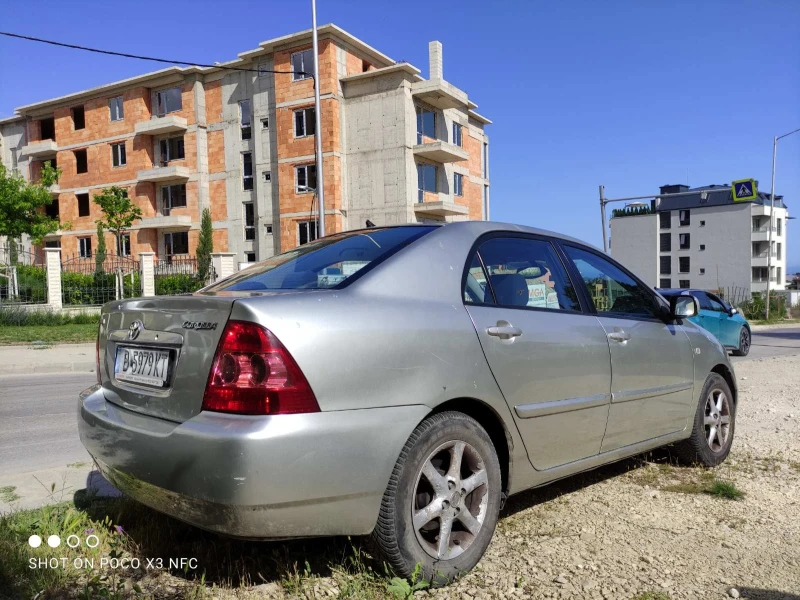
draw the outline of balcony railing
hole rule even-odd
[[[768,225],[759,226],[755,225],[753,225],[752,230],[753,233],[765,233],[769,232],[770,228]],[[777,228],[778,227],[774,226],[771,228],[773,232],[777,232]]]

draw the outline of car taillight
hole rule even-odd
[[[203,398],[203,410],[244,414],[270,415],[315,412],[320,410],[316,398],[300,368],[286,349],[270,331],[258,324],[242,321],[228,321],[219,343]]]

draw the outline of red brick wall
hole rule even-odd
[[[206,120],[208,124],[217,123],[222,122],[222,79],[211,82],[205,84],[205,94]]]

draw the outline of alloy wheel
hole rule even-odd
[[[750,346],[750,334],[746,328],[742,328],[740,336],[740,346],[739,348],[742,354],[747,354]]]
[[[731,409],[729,400],[726,394],[719,387],[711,390],[706,399],[704,421],[705,433],[706,440],[710,449],[716,453],[721,452],[725,447],[728,441],[731,430]]]
[[[439,560],[450,560],[458,556],[468,549],[479,533],[486,519],[489,495],[487,471],[483,459],[473,446],[462,441],[456,440],[439,445],[428,457],[417,475],[414,491],[414,500],[412,508],[412,522],[416,537],[425,552]]]

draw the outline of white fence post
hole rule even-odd
[[[143,297],[155,296],[154,273],[154,258],[155,252],[139,252],[140,266],[140,278]]]
[[[211,253],[212,264],[214,269],[214,273],[215,277],[214,282],[221,280],[235,273],[237,265],[235,261],[236,253],[221,252],[219,253]]]
[[[46,279],[48,304],[51,310],[61,310],[63,306],[62,301],[61,262],[61,252],[60,248],[45,248]]]

